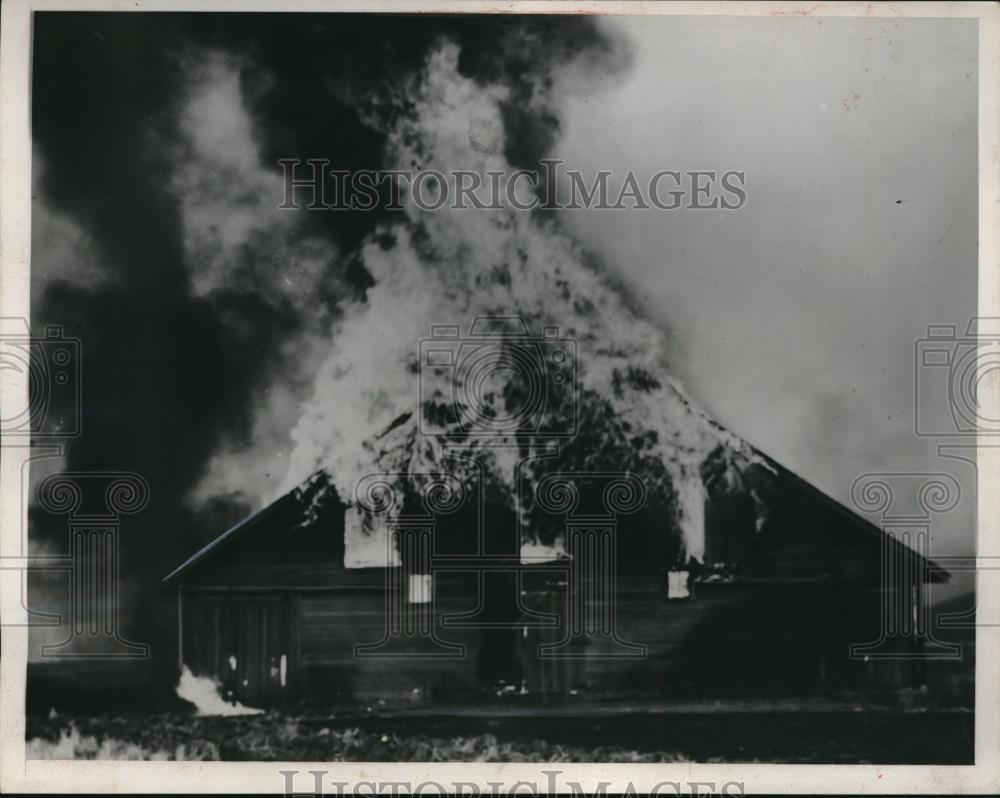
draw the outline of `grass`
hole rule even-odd
[[[27,757],[31,759],[86,759],[224,761],[412,761],[433,762],[456,761],[505,762],[681,762],[689,760],[677,753],[645,752],[604,745],[589,747],[548,742],[536,739],[502,740],[489,733],[442,737],[431,733],[403,733],[355,726],[318,725],[290,715],[278,713],[239,717],[199,717],[177,714],[71,717],[53,714],[46,718],[28,717]]]
[[[538,714],[502,716],[494,713],[365,713],[302,707],[275,709],[259,715],[203,717],[181,708],[144,712],[37,712],[26,715],[27,757],[33,759],[78,759],[240,761],[580,762],[750,762],[892,764],[968,764],[973,761],[975,713],[918,706],[909,708],[814,710],[775,707],[767,712],[720,708],[712,711],[671,710],[582,715]]]

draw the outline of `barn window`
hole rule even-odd
[[[432,592],[432,574],[410,574],[408,585],[408,599],[410,604],[422,604],[431,602]]]
[[[668,572],[667,599],[682,599],[690,597],[689,582],[689,572],[686,570],[676,570]]]

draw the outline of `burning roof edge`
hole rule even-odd
[[[248,516],[198,550],[161,580],[161,584],[168,584],[205,558],[230,543],[242,533],[258,524],[292,501],[300,501],[308,487],[322,472],[317,472],[302,484],[279,497],[266,506]],[[870,521],[833,498],[756,448],[752,447],[767,464],[773,468],[776,475],[787,480],[850,522],[860,527],[870,534],[884,539],[886,532]],[[908,553],[924,561],[927,566],[927,580],[932,583],[944,583],[950,579],[949,572],[929,558],[900,542],[897,544]],[[404,419],[400,417],[381,434],[386,434]]]
[[[172,581],[200,561],[237,537],[243,532],[275,513],[278,508],[284,505],[301,493],[301,488],[295,488],[264,507],[244,518],[194,553],[161,580],[161,584],[166,584]]]

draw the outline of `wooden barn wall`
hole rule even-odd
[[[832,505],[801,491],[789,491],[771,506],[759,529],[755,503],[747,496],[713,496],[707,501],[705,510],[706,562],[710,565],[722,565],[749,578],[789,581],[848,581],[869,586],[878,586],[880,575],[881,539],[877,530],[847,516]]]
[[[389,634],[385,592],[381,588],[349,594],[317,594],[300,596],[300,644],[301,670],[305,692],[311,695],[328,695],[339,700],[372,700],[383,696],[418,701],[461,697],[478,689],[476,665],[480,658],[482,644],[481,635],[467,631],[441,628],[441,617],[475,609],[474,594],[442,594],[434,603],[434,631],[444,642],[466,646],[464,654],[441,647],[423,637]],[[430,612],[430,608],[420,605],[403,606],[403,614],[411,616]],[[356,646],[375,646],[379,649],[368,654],[356,652]]]
[[[270,592],[207,591],[185,593],[185,659],[196,671],[212,673],[249,702],[308,697],[337,703],[391,701],[461,701],[508,691],[541,697],[574,694],[598,698],[761,695],[792,698],[880,683],[888,687],[904,685],[911,676],[908,666],[856,662],[848,658],[848,645],[878,639],[880,592],[844,585],[753,583],[696,584],[692,599],[668,600],[653,580],[626,580],[618,592],[616,639],[593,635],[561,649],[569,657],[539,657],[538,648],[565,640],[568,595],[562,589],[528,589],[525,598],[534,613],[558,616],[560,626],[547,628],[480,629],[448,627],[442,619],[476,610],[475,592],[455,578],[440,580],[434,610],[434,629],[441,643],[466,646],[463,655],[441,650],[422,638],[390,637],[380,657],[359,657],[355,646],[378,643],[386,638],[386,595],[382,581],[338,591]],[[644,657],[620,658],[621,642],[646,646]],[[287,681],[279,688],[276,671],[282,653],[287,655]],[[236,629],[249,623],[256,629],[249,644]],[[231,654],[238,658],[238,673],[230,673],[227,662]]]
[[[879,583],[881,543],[878,533],[800,490],[779,503],[759,529],[752,501],[714,496],[706,508],[706,560],[725,566],[737,579],[695,583],[691,599],[667,600],[663,562],[619,574],[615,613],[617,637],[594,635],[559,650],[568,656],[539,658],[538,647],[560,643],[565,633],[568,606],[577,599],[559,584],[566,576],[540,568],[524,580],[522,601],[536,613],[560,619],[556,628],[517,624],[516,591],[497,574],[479,591],[474,573],[440,573],[435,576],[434,630],[441,642],[465,647],[463,655],[425,656],[436,650],[413,638],[393,638],[386,657],[358,657],[355,646],[379,642],[386,632],[386,570],[343,568],[343,516],[338,513],[311,527],[282,526],[280,518],[257,525],[183,575],[183,658],[196,672],[214,674],[235,695],[258,702],[307,697],[336,701],[452,701],[510,691],[542,697],[575,694],[598,698],[751,695],[802,697],[878,685],[893,688],[913,682],[915,665],[854,661],[848,657],[848,646],[878,639],[882,597]],[[447,627],[442,618],[475,611],[480,591],[489,598],[479,619],[498,625],[491,629]],[[646,646],[644,657],[616,657],[623,643]]]

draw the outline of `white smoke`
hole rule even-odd
[[[667,374],[668,341],[662,331],[633,314],[577,245],[554,223],[517,210],[422,210],[407,202],[405,215],[381,229],[363,248],[362,261],[375,280],[365,302],[352,307],[333,327],[331,353],[317,374],[313,393],[293,432],[294,447],[283,490],[291,489],[320,469],[327,469],[341,497],[350,500],[360,477],[386,469],[385,447],[371,442],[404,412],[416,415],[389,434],[400,440],[395,466],[414,473],[433,469],[443,455],[440,439],[415,434],[419,415],[418,346],[433,324],[459,324],[464,331],[476,316],[521,315],[537,333],[542,325],[557,325],[561,334],[577,341],[580,388],[610,401],[619,417],[635,430],[656,433],[651,453],[664,462],[681,495],[681,524],[688,553],[701,557],[704,551],[703,490],[699,493],[701,464],[721,444],[732,466],[743,467],[757,459],[748,445],[715,425]],[[412,111],[390,134],[390,168],[486,171],[513,172],[505,159],[501,104],[508,94],[502,85],[482,86],[458,73],[458,47],[446,43],[430,56],[420,82],[411,92]],[[509,493],[515,492],[511,454],[503,464],[494,457],[493,468]],[[651,374],[654,384],[636,385],[623,374]]]
[[[271,494],[284,473],[290,443],[288,435],[298,416],[300,403],[329,346],[330,312],[320,293],[340,255],[328,240],[304,233],[302,214],[277,208],[283,189],[283,179],[273,168],[265,167],[241,90],[240,70],[243,64],[239,57],[219,51],[208,51],[184,63],[190,87],[180,113],[180,142],[175,158],[173,190],[178,199],[185,255],[193,295],[208,299],[219,298],[234,287],[273,308],[290,310],[303,322],[302,330],[283,341],[278,359],[280,366],[272,371],[266,386],[257,391],[251,427],[245,440],[229,440],[212,457],[191,498],[196,504],[225,495],[252,505]]]
[[[31,285],[33,307],[41,307],[45,291],[54,283],[63,282],[90,289],[99,288],[113,279],[103,265],[96,241],[72,216],[53,207],[43,191],[47,167],[45,159],[39,148],[35,147],[32,154],[31,264]]]
[[[191,703],[196,707],[198,715],[207,716],[230,716],[263,714],[263,709],[247,707],[238,702],[227,702],[219,692],[219,685],[212,678],[195,676],[187,667],[183,666],[179,683],[176,689],[177,695],[181,698]]]

